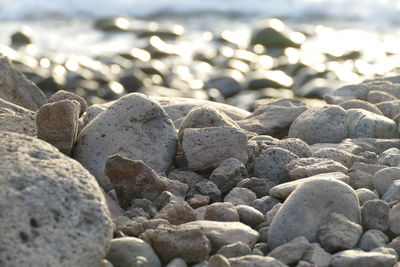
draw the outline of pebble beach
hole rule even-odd
[[[192,0],[167,10],[171,2],[160,1],[151,6],[138,0],[135,13],[124,0],[117,0],[115,5],[107,6],[100,0],[95,16],[86,5],[74,5],[68,9],[58,3],[50,13],[39,3],[35,14],[25,12],[33,3],[27,1],[25,6],[9,2],[9,12],[3,12],[0,6],[0,59],[0,266],[140,267],[251,267],[255,266],[340,267],[400,267],[400,39],[394,6],[386,10],[380,1],[366,1],[363,13],[326,1],[327,9],[305,0],[294,4],[287,1],[277,4],[249,1],[248,6],[238,1],[223,6],[224,1],[206,1],[197,7]],[[367,24],[366,19],[377,17],[386,19]],[[350,1],[349,7],[359,8],[357,2]]]

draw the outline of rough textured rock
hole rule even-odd
[[[141,160],[132,160],[124,158],[119,155],[112,155],[107,160],[105,168],[105,172],[111,181],[112,183],[120,203],[123,208],[128,208],[134,199],[143,199],[156,200],[159,195],[164,191],[169,191],[179,196],[184,196],[187,190],[187,185],[180,182],[159,176],[156,172],[149,167]]]
[[[375,90],[368,92],[367,101],[374,104],[375,104],[387,101],[396,100],[398,99],[393,95],[389,93],[376,90]]]
[[[327,223],[321,226],[318,234],[318,238],[325,249],[329,252],[335,252],[341,250],[349,249],[354,247],[357,243],[363,231],[362,226],[353,222],[349,220],[344,216],[340,214],[334,212],[328,216]]]
[[[295,159],[288,163],[285,167],[288,172],[289,176],[293,179],[299,179],[319,174],[323,173],[336,172],[341,172],[346,174],[348,170],[345,166],[338,162],[330,159],[322,158],[302,158],[298,159]]]
[[[61,101],[46,104],[41,106],[37,114],[36,119],[38,130],[38,138],[47,142],[58,148],[63,153],[69,155],[75,143],[78,133],[78,125],[80,105],[76,100],[59,100]]]
[[[247,143],[247,138],[246,134],[237,128],[227,127],[209,127],[205,128],[201,128],[197,129],[193,128],[183,130],[182,146],[189,170],[199,171],[218,167],[226,158],[235,158],[244,163],[247,161],[248,157],[246,153]]]
[[[143,95],[136,93],[132,93],[121,98],[113,104],[105,111],[101,113],[84,128],[78,137],[77,143],[74,152],[74,158],[81,162],[97,179],[102,187],[106,190],[111,189],[110,182],[104,172],[105,163],[108,156],[115,154],[119,154],[123,157],[134,160],[142,160],[146,165],[159,172],[165,171],[171,164],[175,155],[177,147],[177,136],[171,120],[164,110],[160,106]]]
[[[320,267],[328,267],[331,260],[332,256],[331,254],[326,252],[323,248],[321,248],[320,244],[316,243],[312,243],[310,248],[303,257],[303,259],[315,264]]]
[[[325,224],[330,214],[334,212],[345,215],[351,222],[360,223],[360,216],[359,205],[356,193],[353,189],[344,183],[337,180],[317,179],[315,180],[306,182],[299,186],[286,200],[274,218],[270,227],[268,238],[270,246],[274,248],[291,240],[299,236],[305,236],[311,242],[317,241],[317,234],[321,225]]]
[[[382,231],[374,229],[364,232],[364,233],[361,237],[359,244],[359,248],[360,248],[365,251],[369,251],[376,248],[381,247],[383,247],[387,245],[389,241],[389,239]]]
[[[393,182],[394,181],[400,179],[400,168],[396,167],[391,167],[389,168],[385,168],[378,171],[374,174],[373,179],[373,183],[374,187],[382,197],[383,193],[384,194]]]
[[[363,205],[361,209],[361,213],[362,225],[365,230],[374,229],[380,230],[384,232],[389,229],[389,205],[385,202],[381,200],[369,200]]]
[[[233,204],[229,202],[218,202],[212,204],[207,207],[204,214],[204,218],[205,220],[218,221],[229,221],[233,222],[235,221],[239,221],[239,216]]]
[[[198,192],[204,195],[209,196],[210,200],[210,202],[216,202],[221,200],[221,193],[217,186],[212,182],[208,180],[204,179],[196,184],[196,187],[195,187]]]
[[[159,259],[150,245],[142,240],[138,238],[132,237],[124,237],[122,238],[117,238],[112,240],[110,244],[110,248],[107,254],[106,258],[112,263],[114,267],[137,266],[152,266],[157,267],[162,266]]]
[[[184,201],[180,202],[174,202],[174,201],[169,203],[165,206],[155,215],[154,219],[164,219],[175,225],[180,224],[186,223],[195,220],[195,215],[193,210],[188,203]]]
[[[378,115],[374,113],[361,109],[352,109],[347,111],[348,116],[350,121],[349,126],[349,137],[352,138],[399,138],[400,135],[397,129],[396,123],[392,120],[384,116]]]
[[[356,97],[357,99],[366,100],[370,91],[379,91],[389,93],[398,98],[400,97],[400,85],[396,82],[391,81],[387,80],[383,80],[375,79],[376,80],[367,81],[362,83],[357,86],[356,93]]]
[[[210,175],[209,180],[215,183],[223,194],[227,192],[236,186],[236,184],[248,176],[246,168],[242,162],[234,158],[228,158],[221,163]]]
[[[240,257],[230,258],[229,261],[232,267],[286,267],[287,265],[271,257],[262,256],[256,255],[247,255],[249,256],[244,256]]]
[[[337,143],[348,137],[349,132],[348,131],[349,119],[344,109],[338,106],[332,105],[327,105],[329,106],[315,107],[304,112],[299,116],[295,120],[290,127],[288,135],[290,137],[300,138],[308,144],[323,143]]]
[[[14,132],[31,136],[37,136],[36,113],[32,111],[13,104],[4,100],[0,98],[0,131],[7,131]]]
[[[288,173],[285,168],[286,165],[293,160],[299,158],[294,154],[286,149],[278,148],[269,148],[264,150],[259,157],[256,162],[254,169],[255,174],[259,177],[268,179],[278,184],[280,183],[289,181]]]
[[[400,112],[399,103],[400,105],[400,100],[390,100],[392,101],[387,101],[376,104],[376,105],[380,110],[383,114],[385,116],[389,118],[394,119]]]
[[[0,225],[0,265],[5,267],[12,266],[96,266],[104,257],[108,248],[108,244],[112,236],[112,225],[102,193],[95,179],[78,163],[63,155],[55,148],[43,141],[23,135],[7,132],[0,132]]]
[[[146,230],[140,237],[152,246],[155,251],[162,261],[162,262],[167,263],[175,258],[182,258],[188,263],[193,263],[202,261],[207,259],[211,248],[210,243],[203,230],[195,227],[191,227],[186,224],[173,227],[167,227],[163,226],[155,229]]]
[[[378,158],[378,163],[384,165],[391,167],[395,167],[400,166],[400,150],[397,148],[391,148],[387,150],[386,150],[379,155]]]
[[[255,193],[256,193],[257,197],[260,198],[265,196],[268,195],[268,191],[274,186],[275,186],[275,183],[267,179],[253,177],[251,178],[247,178],[237,183],[236,187],[243,187],[249,189]]]
[[[250,190],[246,188],[235,187],[225,196],[224,200],[225,202],[229,202],[236,206],[237,205],[251,205],[257,198],[256,194]]]
[[[392,267],[396,262],[396,257],[393,255],[385,254],[377,252],[366,252],[358,250],[347,250],[333,255],[330,265],[333,267],[351,267],[355,266],[376,267]]]
[[[11,64],[8,58],[4,57],[0,57],[0,73],[2,73],[0,80],[0,98],[4,100],[25,108],[34,111],[39,110],[37,109],[44,104],[48,102],[44,94],[34,83],[30,81],[18,70]]]
[[[353,109],[363,109],[374,113],[379,115],[383,115],[379,108],[376,106],[368,102],[361,100],[355,99],[353,100],[349,100],[341,103],[338,105],[342,107],[346,110]]]
[[[85,100],[83,98],[76,94],[64,90],[60,90],[55,93],[48,99],[48,103],[59,102],[57,101],[64,100],[74,100],[78,101],[80,105],[80,109],[79,116],[80,116],[85,112],[87,108],[87,104]]]
[[[277,247],[271,251],[267,256],[272,257],[288,265],[297,263],[304,256],[306,252],[310,249],[311,245],[305,237],[301,236],[300,236],[284,244]]]
[[[239,218],[241,222],[252,227],[254,227],[260,224],[265,221],[265,219],[263,213],[252,207],[247,205],[237,205],[236,208]]]
[[[188,192],[185,194],[190,197],[194,195],[196,186],[197,183],[205,179],[204,177],[200,175],[195,172],[179,169],[175,169],[170,172],[169,172],[167,177],[172,180],[176,180],[182,183],[184,183],[188,185]]]
[[[367,161],[368,163],[368,159],[358,156],[344,150],[332,148],[322,148],[313,153],[313,157],[320,158],[326,158],[331,159],[338,162],[342,164],[347,168],[351,168],[354,162],[359,161]]]
[[[244,243],[239,241],[231,244],[226,245],[220,248],[216,253],[224,256],[227,258],[239,257],[242,256],[249,255],[251,254],[251,250],[249,246],[248,245]]]

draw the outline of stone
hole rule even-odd
[[[379,115],[383,115],[383,114],[379,108],[373,104],[370,103],[366,101],[355,99],[351,100],[345,101],[339,104],[339,106],[343,107],[345,110],[354,109],[363,109]]]
[[[204,215],[204,220],[219,221],[229,221],[233,222],[235,221],[239,221],[239,216],[233,204],[229,202],[219,202],[209,205],[206,209]]]
[[[375,252],[366,252],[358,250],[346,250],[333,255],[330,266],[335,267],[351,267],[355,266],[376,267],[392,267],[396,262],[396,257],[392,255]]]
[[[386,168],[386,166],[377,164],[369,164],[361,162],[355,162],[351,168],[350,171],[354,171],[357,170],[373,175],[380,170]]]
[[[382,231],[374,229],[372,229],[365,232],[364,233],[361,237],[359,244],[359,248],[360,248],[365,251],[369,251],[376,248],[385,246],[389,243],[389,239]]]
[[[175,225],[186,223],[195,220],[195,215],[193,210],[187,202],[183,201],[181,202],[171,202],[169,203],[160,210],[154,217],[154,219],[164,219]]]
[[[361,236],[363,232],[362,226],[349,220],[344,216],[335,212],[334,212],[329,215],[327,222],[320,227],[318,234],[318,238],[322,246],[329,252],[336,252],[342,250],[353,248],[357,243]]]
[[[232,203],[234,206],[241,205],[251,205],[257,198],[256,194],[250,190],[246,188],[235,187],[224,197],[224,201]]]
[[[285,167],[291,161],[298,158],[295,154],[285,149],[279,148],[269,148],[264,150],[261,154],[256,161],[254,169],[255,175],[261,178],[266,178],[278,184],[280,183],[289,181],[288,173]]]
[[[377,104],[382,102],[394,100],[397,100],[397,98],[393,95],[389,93],[376,90],[369,91],[369,92],[367,96],[367,101],[373,104]]]
[[[288,267],[285,264],[271,257],[256,255],[249,255],[245,256],[232,258],[228,259],[232,267]]]
[[[204,206],[207,206],[209,204],[210,198],[209,196],[205,196],[200,194],[194,194],[192,197],[187,200],[190,206],[195,209],[196,208]]]
[[[322,267],[328,267],[330,263],[332,256],[331,254],[327,252],[317,243],[311,243],[311,248],[307,251],[303,257],[303,259],[312,263],[317,264],[317,266]]]
[[[400,248],[400,236],[393,238],[391,242],[385,247],[390,248],[391,248],[395,250],[398,254],[399,256]]]
[[[264,197],[257,199],[254,201],[253,201],[252,205],[255,209],[259,210],[262,214],[266,214],[268,211],[272,209],[272,207],[279,203],[280,203],[279,199],[275,198],[271,196],[264,196]]]
[[[400,112],[399,103],[400,105],[400,100],[390,100],[392,101],[387,101],[376,104],[376,105],[380,110],[383,114],[385,116],[389,118],[394,119]]]
[[[289,162],[285,167],[289,174],[290,178],[294,180],[312,176],[315,175],[324,173],[337,172],[341,172],[345,174],[349,171],[345,166],[338,162],[330,159],[322,158],[298,158],[300,159],[295,159]]]
[[[388,230],[389,226],[389,205],[385,202],[381,200],[375,199],[377,200],[370,200],[364,203],[361,209],[361,220],[363,228],[367,230],[371,229],[375,229],[380,230],[384,232]]]
[[[331,213],[335,212],[343,215],[356,224],[360,222],[360,213],[358,200],[355,191],[350,187],[344,183],[337,180],[317,179],[315,180],[306,182],[299,186],[286,200],[274,218],[271,225],[268,238],[271,248],[274,248],[291,240],[299,236],[305,236],[311,242],[316,242],[319,228],[326,223]]]
[[[100,261],[102,262],[96,267],[114,267],[112,263],[111,263],[107,260],[103,259],[105,260]]]
[[[354,189],[366,188],[370,190],[374,190],[373,185],[373,175],[370,174],[366,172],[359,170],[350,170],[352,171],[348,172],[348,177],[349,175],[350,179],[349,185]]]
[[[240,222],[241,222],[252,227],[255,227],[265,221],[265,219],[263,213],[252,207],[247,205],[237,205],[236,208],[237,214],[238,212]]]
[[[359,201],[361,207],[369,200],[379,199],[379,197],[372,191],[366,188],[361,188],[356,190],[356,193],[358,197]]]
[[[105,162],[110,155],[119,154],[125,158],[133,160],[141,160],[148,166],[158,172],[165,172],[170,166],[176,153],[177,145],[177,136],[171,120],[167,114],[157,103],[138,93],[132,93],[120,98],[105,111],[101,113],[84,128],[78,137],[77,143],[73,153],[75,158],[95,176],[103,188],[107,189],[111,189],[111,184],[104,172]]]
[[[272,257],[280,261],[285,264],[289,265],[297,263],[300,259],[302,259],[306,252],[310,249],[311,245],[305,237],[301,236],[300,236],[288,242],[273,249],[267,256]]]
[[[334,94],[325,95],[324,98],[328,104],[334,104],[336,105],[341,103],[345,101],[352,100],[356,98],[356,95],[357,85],[346,85],[337,89],[332,93]]]
[[[200,171],[218,167],[226,158],[235,158],[243,163],[247,161],[248,157],[246,153],[247,143],[247,138],[246,134],[237,128],[227,127],[208,127],[206,128],[196,128],[186,129],[183,131],[182,142],[182,147],[187,163],[188,169],[194,171]]]
[[[276,137],[280,137],[287,136],[288,131],[290,126],[295,119],[302,113],[307,110],[306,104],[301,101],[294,99],[279,99],[269,102],[268,104],[259,106],[251,115],[239,121],[238,120],[238,125],[242,128],[260,135],[270,135]]]
[[[350,178],[348,176],[341,172],[332,172],[328,173],[324,173],[315,175],[305,178],[300,179],[293,181],[280,184],[273,187],[269,190],[269,195],[278,199],[282,199],[283,200],[287,198],[296,188],[305,182],[313,180],[322,178],[323,179],[336,179],[341,181],[345,183],[349,183]]]
[[[383,247],[380,247],[376,248],[370,251],[373,252],[378,252],[384,254],[392,255],[396,257],[396,261],[398,261],[399,256],[395,249],[391,248]]]
[[[132,160],[124,158],[119,155],[112,155],[106,160],[105,172],[115,189],[120,205],[124,208],[128,208],[134,199],[148,199],[152,201],[156,200],[159,195],[164,191],[167,190],[179,196],[180,195],[184,196],[187,190],[187,185],[175,180],[171,180],[167,178],[159,176],[156,172],[149,167],[141,160]]]
[[[374,174],[373,179],[373,183],[374,187],[382,197],[384,193],[385,193],[393,182],[394,181],[400,179],[400,168],[398,167],[392,167],[388,168],[385,168],[378,171]]]
[[[355,155],[349,152],[343,150],[332,148],[322,148],[313,153],[313,157],[318,158],[325,158],[333,160],[338,162],[345,166],[347,169],[351,168],[354,162],[357,161],[362,161],[367,160],[363,158]]]
[[[221,192],[216,185],[212,182],[208,180],[204,179],[196,184],[196,187],[195,187],[198,192],[209,197],[211,203],[216,202],[217,202],[221,200]]]
[[[150,229],[141,234],[140,238],[151,245],[156,253],[160,258],[163,263],[167,263],[176,258],[181,258],[188,263],[194,263],[206,260],[211,249],[210,242],[204,231],[196,227],[191,227],[186,224],[181,224],[183,225],[172,227],[173,226],[163,227],[159,227],[155,229]]]
[[[399,138],[392,138],[388,139],[378,138],[354,138],[347,141],[349,141],[363,149],[363,151],[368,151],[373,152],[377,154],[380,154],[386,150],[394,147],[400,149]]]
[[[168,173],[167,177],[172,180],[176,180],[182,183],[184,183],[188,185],[188,190],[186,194],[189,197],[194,195],[197,183],[205,179],[204,177],[194,172],[181,169],[174,169]]]
[[[391,148],[387,150],[386,150],[379,155],[378,158],[378,163],[384,165],[391,167],[395,167],[400,166],[400,150],[397,148]]]
[[[383,200],[388,203],[392,202],[393,201],[400,200],[400,180],[396,180],[392,182],[392,183],[384,194],[383,193],[382,200]]]
[[[284,138],[286,139],[274,141],[273,144],[274,144],[278,147],[285,149],[293,153],[300,158],[309,157],[312,155],[310,147],[307,143],[302,140],[298,138]]]
[[[265,216],[267,225],[269,225],[269,227],[272,223],[274,218],[282,206],[282,203],[278,203],[272,207],[266,214]]]
[[[110,248],[107,254],[106,259],[112,263],[114,267],[135,266],[140,266],[139,263],[144,264],[142,266],[154,266],[156,267],[161,266],[160,260],[150,245],[142,240],[138,238],[132,237],[124,237],[122,238],[118,238],[111,240]]]
[[[208,267],[231,267],[231,265],[228,259],[222,255],[218,254],[216,254],[209,258],[209,260]]]
[[[265,26],[253,32],[250,43],[253,45],[259,44],[269,49],[273,49],[274,48],[279,49],[283,49],[289,47],[299,48],[301,43],[295,40],[290,37],[290,32],[280,20],[276,19],[272,19],[267,22]]]
[[[349,118],[345,111],[341,106],[329,105],[327,106],[310,108],[295,119],[295,121],[291,124],[288,135],[290,137],[299,138],[311,145],[317,143],[338,143],[349,136],[349,132],[348,127],[350,122]]]
[[[27,45],[32,43],[32,39],[33,31],[30,27],[24,26],[22,28],[15,32],[11,35],[11,45],[17,47],[17,48],[23,46]]]
[[[248,174],[245,165],[240,161],[235,158],[228,158],[223,161],[210,175],[209,180],[216,184],[221,192],[221,193],[225,193],[229,191],[236,186],[236,184],[248,176]]]
[[[6,57],[0,57],[0,73],[2,73],[0,81],[0,98],[4,100],[33,111],[37,111],[43,104],[47,103],[46,97],[42,91],[32,82],[25,77],[20,71],[11,64],[10,60]]]
[[[338,149],[342,151],[344,151],[357,155],[363,152],[365,150],[360,146],[355,144],[352,139],[346,139],[341,142],[336,144],[332,143],[317,143],[310,146],[312,153],[314,153],[323,148],[331,148]],[[310,157],[312,156],[307,156]]]
[[[209,80],[205,82],[204,87],[204,89],[214,89],[212,88],[218,89],[218,90],[222,95],[222,96],[226,98],[234,96],[242,90],[242,86],[238,78],[236,77],[239,75],[234,75],[228,71],[220,74],[215,77],[210,78]],[[240,71],[239,74],[240,76]]]
[[[179,138],[182,138],[182,134],[184,129],[191,128],[195,128],[218,127],[225,127],[240,128],[235,121],[234,121],[224,113],[215,108],[211,106],[197,106],[190,110],[189,112],[183,120],[180,126],[178,134]]]
[[[246,244],[240,241],[234,243],[226,245],[220,248],[217,252],[217,254],[223,255],[224,257],[229,258],[244,256],[249,255],[251,254],[251,250],[249,246]]]
[[[179,258],[176,258],[172,260],[165,266],[168,267],[187,267],[187,265],[185,261],[183,259]]]
[[[74,100],[78,101],[80,105],[80,109],[79,116],[82,116],[83,114],[87,109],[87,104],[85,100],[80,96],[71,92],[69,92],[64,90],[60,90],[55,93],[48,99],[48,103],[59,102],[57,101],[64,100]]]
[[[183,190],[180,194],[178,191],[179,196],[176,195],[168,191],[163,191],[162,193],[158,195],[156,199],[152,202],[155,207],[160,210],[161,209],[171,202],[183,202],[185,199],[185,195],[184,197]],[[136,201],[135,199],[134,202]],[[150,200],[145,200],[148,201]]]
[[[399,235],[400,233],[400,206],[399,204],[395,204],[390,210],[389,215],[389,219],[390,231],[396,235]]]
[[[79,102],[72,100],[60,100],[60,101],[42,105],[37,114],[36,119],[38,130],[38,138],[47,142],[58,148],[63,154],[69,155],[76,141],[78,133],[78,123],[80,106]]]
[[[30,110],[18,106],[4,100],[0,98],[0,131],[6,131],[13,132],[30,136],[37,136],[36,113]]]
[[[260,198],[265,196],[268,195],[269,190],[276,184],[271,181],[266,179],[265,179],[253,177],[249,178],[246,178],[237,183],[236,187],[241,187],[246,188],[252,191],[256,194],[257,198]]]
[[[357,86],[356,93],[356,97],[357,99],[366,100],[368,96],[368,93],[372,91],[379,91],[389,93],[399,99],[400,95],[399,91],[400,87],[398,83],[396,82],[380,80],[375,80],[367,81],[362,83]]]
[[[226,245],[234,243],[240,241],[245,243],[251,248],[253,248],[259,237],[258,232],[252,229],[248,226],[242,223],[238,222],[219,222],[215,221],[197,220],[199,221],[190,222],[183,225],[193,227],[197,229],[201,229],[205,234],[210,241],[212,247],[211,254],[215,253],[222,247]]]
[[[349,118],[349,137],[352,138],[399,138],[400,135],[397,129],[397,126],[395,122],[389,118],[361,109],[351,109],[346,111]]]
[[[41,140],[24,135],[8,132],[0,132],[0,234],[1,238],[0,247],[0,266],[97,266],[105,256],[112,236],[112,222],[109,216],[104,197],[94,177],[87,172],[79,163],[65,156],[52,146]]]

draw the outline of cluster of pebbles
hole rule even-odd
[[[0,266],[156,266],[180,267],[187,266],[300,266],[367,266],[397,266],[400,252],[400,107],[400,77],[395,77],[366,81],[360,84],[341,87],[325,97],[325,105],[310,107],[305,102],[293,98],[263,99],[255,101],[253,112],[228,105],[205,100],[174,97],[148,96],[138,93],[131,93],[111,102],[88,105],[82,97],[67,91],[58,91],[47,99],[43,92],[12,65],[7,58],[1,57],[0,65]]]

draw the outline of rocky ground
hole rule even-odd
[[[38,82],[45,94],[5,57],[0,57],[0,266],[166,266],[170,267],[191,266],[247,266],[397,266],[400,252],[400,141],[400,76],[371,80],[338,88],[315,88],[302,95],[292,85],[284,86],[276,80],[264,78],[250,80],[246,88],[230,76],[211,79],[200,88],[174,87],[164,81],[177,81],[176,76],[170,80],[155,68],[143,65],[127,66],[129,83],[121,87],[124,76],[120,73],[109,80],[102,80],[114,67],[102,63],[79,65],[81,77],[70,75],[66,81],[79,83],[73,90],[58,90],[55,74]],[[252,94],[252,87],[258,95],[247,102],[248,110],[226,104],[206,100],[238,101]],[[298,47],[297,43],[267,28],[266,33],[276,35],[277,48]],[[255,52],[233,49],[235,53],[226,55],[226,59],[246,62]],[[124,57],[125,62],[147,55],[154,59],[164,51],[155,49],[152,53],[136,50]],[[108,30],[119,30],[113,21],[100,21],[98,26]],[[83,77],[84,73],[95,74],[93,89],[81,87],[90,80]],[[266,40],[253,40],[268,47],[275,47],[270,35]],[[319,96],[318,105],[307,99],[293,98],[299,96]],[[170,33],[159,31],[155,36],[172,37]],[[158,76],[163,88],[153,89]],[[140,68],[146,76],[133,75]],[[285,78],[283,70],[271,70]],[[258,55],[257,60],[271,58],[267,55]],[[147,88],[145,82],[149,77],[154,78]],[[33,79],[40,71],[39,67],[29,78]],[[276,98],[258,98],[272,93]],[[315,81],[315,73],[304,75]],[[26,55],[19,54],[18,59],[27,59]],[[298,71],[310,68],[299,65]],[[65,69],[73,63],[65,63]],[[20,35],[15,40],[24,40]]]

